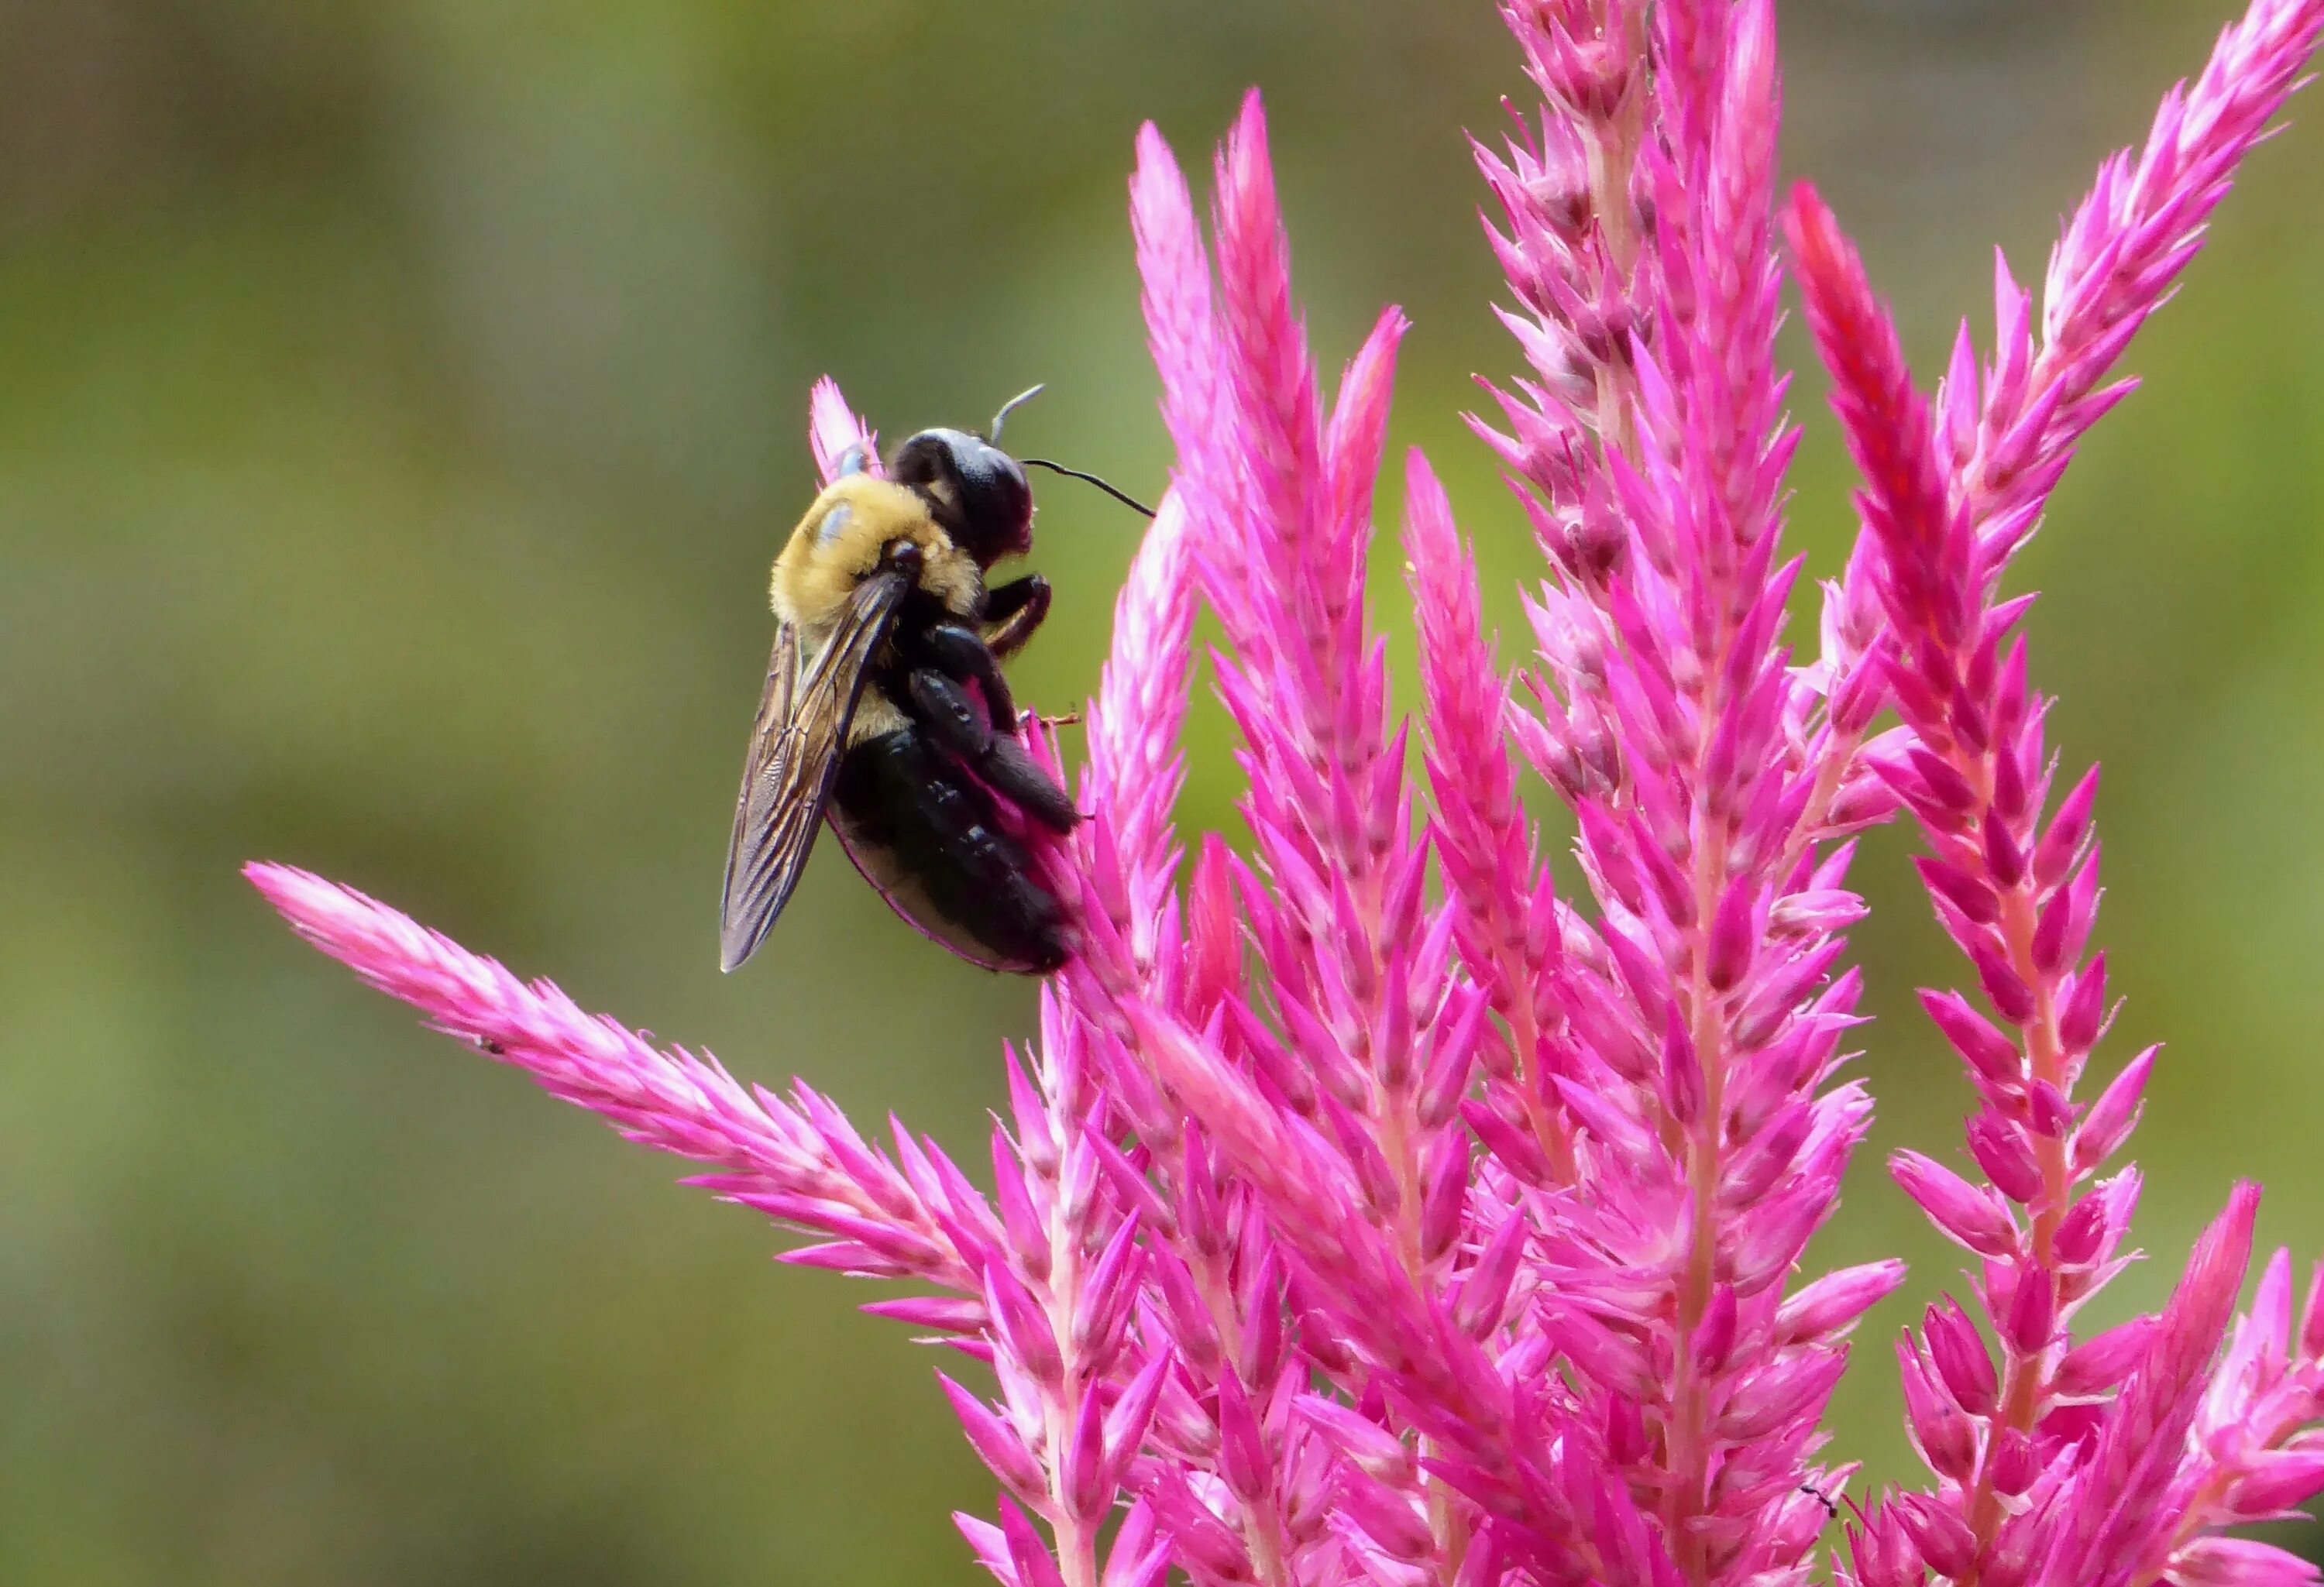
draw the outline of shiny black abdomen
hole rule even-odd
[[[842,760],[827,813],[860,868],[905,918],[935,939],[991,968],[1045,974],[1060,967],[1071,953],[1071,941],[1058,901],[1040,884],[1026,850],[1002,828],[994,796],[913,725],[852,745]]]

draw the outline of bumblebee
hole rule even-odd
[[[1015,459],[982,435],[935,428],[905,439],[879,475],[862,447],[853,449],[798,523],[774,565],[770,600],[779,623],[737,802],[722,899],[721,968],[732,972],[759,947],[792,892],[825,820],[859,871],[908,923],[971,963],[996,971],[1044,974],[1064,964],[1075,942],[1065,908],[1043,884],[1001,807],[1050,832],[1068,834],[1081,819],[1069,795],[1025,748],[1017,706],[1000,664],[1030,640],[1051,607],[1051,586],[1037,573],[987,586],[993,564],[1030,550],[1033,509],[1027,464],[1090,480],[1142,512],[1148,511],[1098,479],[1038,458]]]

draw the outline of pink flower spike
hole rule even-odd
[[[549,1093],[601,1114],[630,1140],[726,1169],[713,1186],[734,1200],[770,1196],[785,1221],[850,1236],[877,1238],[892,1253],[884,1260],[857,1242],[848,1268],[888,1277],[910,1273],[973,1294],[976,1281],[938,1218],[891,1167],[763,1093],[740,1085],[712,1060],[656,1047],[604,1017],[586,1015],[549,983],[522,983],[495,962],[475,955],[358,892],[287,866],[255,863],[244,875],[310,943],[350,966],[368,983],[421,1010],[435,1026],[498,1061],[526,1070]],[[914,1209],[901,1219],[889,1208]]]
[[[2050,264],[2038,355],[2021,314],[2003,317],[1997,351],[2010,373],[1988,392],[1977,456],[1961,469],[1960,493],[1989,521],[2037,505],[2083,435],[2108,404],[2091,398],[2145,318],[2168,299],[2176,278],[2200,247],[2209,216],[2226,195],[2242,157],[2264,140],[2269,122],[2302,81],[2302,69],[2324,32],[2324,8],[2311,0],[2254,0],[2243,19],[2226,32],[2200,78],[2173,90],[2135,163],[2127,152],[2108,163],[2069,225]],[[1999,548],[1995,567],[2016,545],[2014,540]]]

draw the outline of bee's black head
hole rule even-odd
[[[1030,549],[1033,500],[1023,469],[1016,460],[980,437],[954,429],[936,429],[917,433],[902,444],[889,468],[892,477],[927,499],[936,520],[954,542],[983,567]]]

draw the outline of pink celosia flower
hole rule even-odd
[[[931,1142],[898,1129],[882,1150],[804,1084],[782,1097],[638,1036],[342,887],[275,865],[250,875],[303,934],[435,1023],[648,1144],[706,1165],[706,1187],[815,1236],[790,1261],[922,1283],[927,1294],[870,1306],[990,1367],[991,1389],[939,1382],[1001,1493],[993,1517],[958,1518],[972,1551],[1006,1587],[1386,1583],[1804,1583],[1834,1543],[1854,1583],[2269,1583],[2315,1579],[2297,1560],[2220,1531],[2324,1492],[2324,1276],[2293,1330],[2289,1259],[2279,1252],[2237,1319],[2257,1190],[2236,1186],[2161,1313],[2092,1336],[2075,1315],[2124,1266],[2139,1176],[2119,1167],[2154,1053],[2077,1093],[2112,1014],[2096,917],[2095,772],[2059,794],[2006,570],[2083,433],[2126,389],[2105,384],[2324,32],[2324,0],[2257,0],[2193,86],[2168,97],[2144,152],[2109,161],[2053,256],[2041,328],[2004,266],[1993,357],[1964,337],[1935,401],[1922,397],[1852,247],[1811,191],[1779,211],[1863,487],[1859,546],[1825,593],[1816,654],[1786,644],[1782,505],[1794,440],[1774,347],[1783,270],[1774,171],[1781,95],[1772,0],[1506,0],[1503,13],[1542,99],[1499,152],[1478,144],[1525,374],[1492,388],[1504,429],[1475,426],[1503,462],[1546,562],[1528,603],[1536,654],[1512,672],[1481,626],[1474,564],[1427,460],[1409,458],[1402,535],[1421,635],[1417,780],[1364,599],[1400,315],[1388,310],[1327,398],[1306,346],[1255,97],[1217,158],[1209,238],[1170,151],[1141,136],[1130,208],[1176,472],[1120,600],[1079,780],[1085,826],[1038,852],[1081,924],[1082,952],[1042,992],[1038,1041],[1003,1057],[989,1195]],[[1820,1425],[1857,1319],[1904,1279],[1895,1261],[1812,1276],[1798,1269],[1870,1118],[1870,1086],[1842,1076],[1857,1003],[1849,835],[1903,809],[1925,834],[1921,875],[1974,989],[1923,994],[1978,1096],[1964,1176],[1932,1154],[1898,1152],[1895,1180],[1975,1260],[1967,1303],[1941,1296],[1896,1345],[1909,1428],[1932,1483],[1841,1507]],[[1173,825],[1195,602],[1221,619],[1214,678],[1240,734],[1246,852],[1204,835],[1188,867]],[[1517,791],[1526,764],[1572,807],[1585,898],[1559,899]],[[870,432],[829,381],[815,390],[810,446],[825,478]]]

